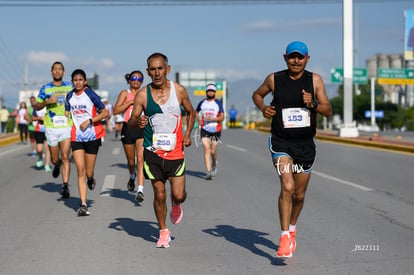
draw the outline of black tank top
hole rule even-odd
[[[316,112],[313,110],[307,110],[303,100],[302,89],[308,92],[312,93],[312,97],[314,100],[313,74],[310,72],[305,70],[301,78],[294,80],[289,77],[288,70],[285,70],[274,73],[274,83],[275,87],[273,95],[273,99],[271,105],[275,106],[276,114],[273,118],[271,130],[272,136],[279,137],[288,140],[303,140],[312,139],[316,132]],[[284,126],[283,118],[282,114],[283,110],[288,108],[304,108],[303,111],[309,111],[310,117],[310,126],[288,128]],[[296,116],[292,119],[298,119]],[[301,115],[299,119],[303,119]]]

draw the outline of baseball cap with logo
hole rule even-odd
[[[286,49],[286,55],[289,55],[296,52],[297,53],[302,54],[300,55],[304,56],[308,55],[308,50],[307,46],[304,42],[298,41],[294,41],[290,43],[289,43]]]

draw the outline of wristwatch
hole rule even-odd
[[[313,106],[312,110],[316,110],[316,108],[317,108],[319,104],[317,100],[315,98],[313,101]]]

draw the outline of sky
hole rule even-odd
[[[51,81],[50,66],[56,60],[63,61],[66,71],[65,80],[70,81],[70,75],[74,69],[83,68],[88,76],[99,75],[100,89],[110,91],[110,100],[114,103],[120,91],[128,87],[123,75],[137,69],[143,71],[146,77],[144,83],[148,83],[149,78],[145,73],[147,57],[154,52],[161,52],[167,55],[172,69],[169,79],[175,80],[175,72],[214,72],[218,78],[231,82],[253,80],[260,84],[268,74],[286,67],[283,56],[287,43],[296,40],[301,40],[308,44],[310,59],[307,69],[321,74],[326,84],[330,83],[330,72],[332,68],[341,68],[343,62],[342,1],[318,1],[314,4],[304,1],[290,1],[289,4],[209,5],[95,7],[10,7],[0,6],[0,93],[4,97],[6,106],[13,107],[18,103],[18,91],[25,88],[25,66],[27,65],[28,88],[37,90],[45,83]],[[376,53],[393,54],[402,54],[404,47],[404,10],[414,10],[414,1],[354,0],[354,48],[355,55],[354,67],[366,68],[366,61]],[[229,86],[231,95],[237,95],[237,91],[232,91]]]

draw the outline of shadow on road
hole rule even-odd
[[[186,172],[185,172],[187,176],[191,176],[200,178],[204,179],[205,178],[207,174],[205,172],[195,171],[187,170],[186,168]]]
[[[44,191],[51,193],[57,193],[58,197],[57,201],[61,201],[64,202],[64,205],[72,209],[76,212],[78,209],[80,205],[80,198],[78,197],[73,197],[73,191],[70,185],[69,186],[70,190],[70,194],[71,194],[69,198],[62,198],[60,194],[62,188],[62,184],[58,184],[50,182],[46,183],[32,186],[34,187],[32,188],[38,188]],[[89,208],[91,208],[94,202],[94,200],[87,200],[88,209]],[[75,189],[77,193],[77,188],[75,188]]]
[[[226,240],[230,242],[238,245],[246,249],[259,256],[264,257],[268,259],[272,265],[286,265],[283,259],[276,258],[276,255],[272,255],[258,248],[257,245],[261,245],[269,248],[276,254],[277,247],[274,243],[263,236],[270,235],[266,233],[248,229],[240,229],[230,225],[216,225],[216,228],[207,229],[201,230],[204,232],[216,237],[222,237]]]
[[[122,199],[129,201],[135,205],[137,206],[141,206],[141,204],[136,201],[135,198],[135,193],[132,193],[126,190],[124,190],[117,188],[118,189],[113,189],[105,190],[99,193],[101,195],[107,195],[111,197]]]
[[[107,228],[113,229],[119,231],[125,231],[129,235],[142,238],[143,239],[150,242],[157,242],[159,233],[158,224],[154,222],[137,220],[134,220],[130,218],[117,218],[116,221],[111,223]]]
[[[128,165],[125,163],[115,163],[110,166],[112,167],[117,167],[121,168],[128,169]]]

